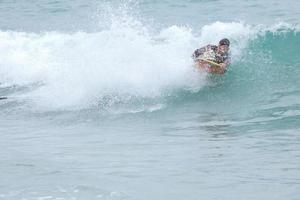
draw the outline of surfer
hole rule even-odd
[[[192,56],[195,62],[196,66],[200,69],[202,69],[210,73],[220,74],[224,74],[227,70],[229,65],[230,65],[230,61],[229,50],[230,42],[227,38],[223,38],[225,39],[220,40],[218,46],[214,45],[210,45],[210,44],[201,48],[195,50]]]

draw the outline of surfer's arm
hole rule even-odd
[[[230,64],[230,59],[226,59],[224,62],[220,63],[219,62],[219,66],[212,66],[212,69],[210,69],[214,72],[212,73],[223,74],[226,72],[227,72],[228,68]]]
[[[225,62],[221,63],[221,69],[222,67],[225,71],[226,72],[228,68],[231,63],[231,59],[232,58],[228,57],[223,61]]]
[[[216,65],[210,64],[211,67],[209,68],[209,72],[217,74],[222,74],[226,73],[231,62],[230,58],[229,57],[227,58],[222,62],[221,62]]]
[[[229,65],[226,63],[220,63],[219,71],[222,75],[223,74],[227,71]]]

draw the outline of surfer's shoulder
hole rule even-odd
[[[209,44],[208,46],[207,44],[208,49],[210,50],[217,51],[218,47],[219,46]]]
[[[202,46],[202,47],[195,50],[192,56],[194,58],[195,58],[201,55],[206,52],[211,50],[216,51],[218,47],[216,45],[208,44],[209,45]]]

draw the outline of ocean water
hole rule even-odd
[[[300,200],[300,33],[299,29],[300,5],[299,1],[257,0],[248,1],[224,0],[124,0],[120,1],[74,0],[50,0],[28,1],[2,0],[0,4],[0,97],[6,97],[0,100],[0,200],[204,200]],[[199,72],[193,66],[191,55],[194,50],[206,44],[216,44],[223,36],[231,40],[232,65],[225,75],[211,75]]]

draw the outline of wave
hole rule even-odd
[[[226,23],[222,22],[216,22],[205,26],[200,30],[194,30],[190,27],[184,26],[171,26],[158,31],[154,31],[144,26],[140,21],[124,17],[124,19],[114,21],[105,29],[92,33],[85,32],[67,33],[56,32],[34,33],[7,31],[0,31],[0,92],[10,97],[16,97],[21,101],[25,99],[35,106],[46,109],[81,109],[101,105],[110,106],[116,104],[125,103],[139,99],[154,101],[173,95],[178,90],[184,90],[195,94],[208,84],[207,75],[199,73],[194,69],[191,54],[194,49],[209,43],[217,43],[220,38],[227,37],[232,41],[231,47],[233,62],[232,67],[228,74],[232,73],[244,80],[244,74],[252,74],[256,80],[258,76],[258,67],[266,67],[265,63],[279,63],[292,64],[299,63],[296,44],[299,43],[299,32],[293,26],[279,25],[272,27],[252,26],[239,22]],[[19,88],[28,88],[9,92],[4,93],[4,88]],[[283,53],[280,49],[288,47]],[[251,65],[251,69],[246,67]]]

